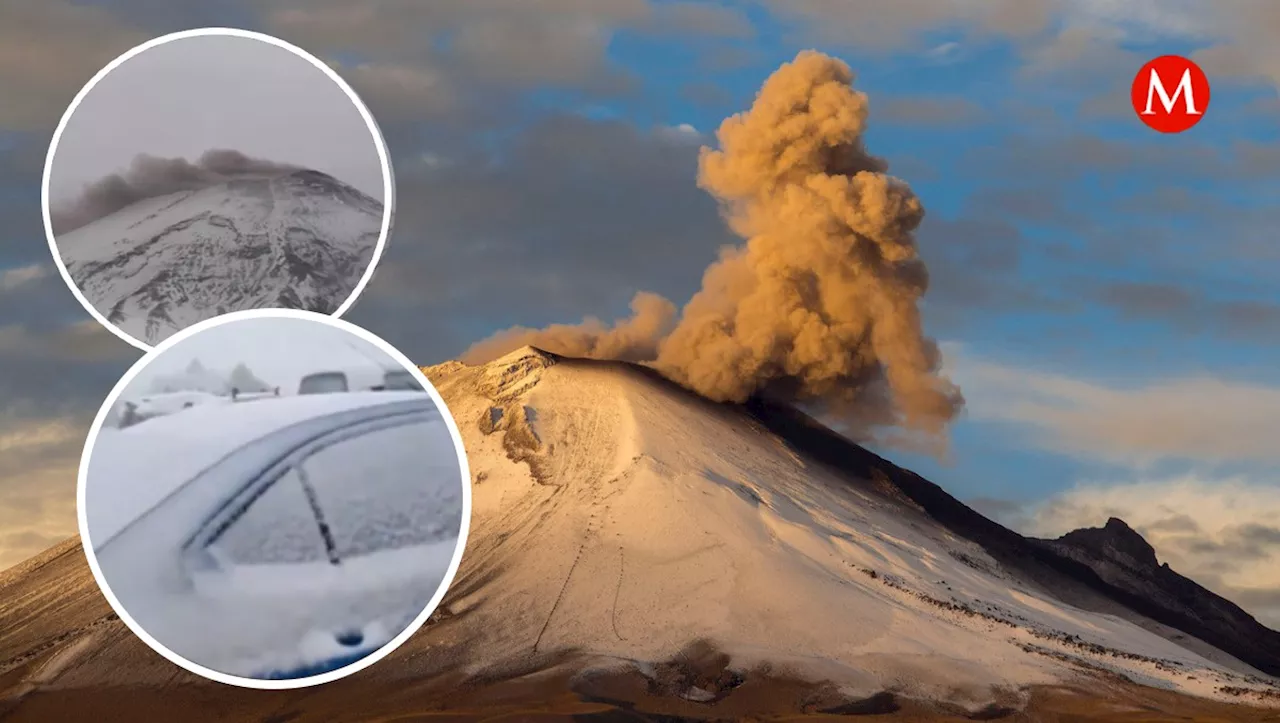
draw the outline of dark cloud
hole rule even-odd
[[[743,13],[734,7],[687,2],[651,2],[647,0],[601,0],[589,3],[572,0],[528,0],[519,4],[494,0],[470,0],[464,3],[427,3],[398,0],[371,0],[354,7],[340,0],[301,2],[282,0],[265,9],[261,21],[263,28],[318,52],[359,56],[367,75],[386,75],[377,67],[386,63],[404,78],[414,73],[435,77],[447,74],[454,93],[465,102],[485,102],[479,97],[495,87],[514,93],[534,85],[569,88],[599,96],[630,93],[637,87],[633,74],[612,62],[607,51],[615,34],[624,30],[688,39],[702,46],[715,37],[737,42],[755,36],[754,26]]]
[[[1197,534],[1203,531],[1195,519],[1185,514],[1179,514],[1147,524],[1142,529],[1155,533],[1170,534]]]
[[[1268,344],[1280,338],[1280,301],[1273,289],[1280,253],[1271,231],[1280,220],[1271,201],[1280,186],[1280,146],[1239,137],[1223,144],[1181,139],[1175,144],[1161,138],[1120,140],[1086,133],[1077,128],[1033,134],[1012,133],[997,145],[966,149],[960,163],[977,186],[957,219],[926,219],[921,248],[936,277],[932,297],[997,311],[1024,309],[1029,297],[1041,311],[1078,309],[1093,303],[1118,312],[1119,322],[1158,322],[1180,333],[1199,335],[1221,342]],[[1039,268],[1035,287],[1021,287],[1024,268]],[[994,263],[1016,264],[1016,273],[984,273]],[[940,318],[958,317],[956,309],[944,309]],[[1019,178],[1020,187],[1007,187],[1008,178]],[[1054,232],[1052,238],[1036,232],[1041,229]]]
[[[930,32],[942,27],[958,32],[968,39],[997,36],[1020,38],[1035,37],[1048,27],[1054,7],[1054,0],[989,0],[977,3],[941,2],[933,0],[900,0],[894,3],[852,2],[832,2],[828,0],[764,0],[766,6],[778,17],[794,21],[808,38],[816,37],[827,43],[869,51],[882,51],[918,48],[931,40]]]
[[[727,107],[733,100],[733,96],[719,84],[707,81],[696,81],[685,84],[679,92],[684,99],[698,106],[717,109]]]
[[[940,219],[931,223],[921,234],[928,240],[923,244],[926,254],[934,254],[948,264],[954,265],[956,273],[964,270],[971,274],[1010,274],[1017,269],[1027,242],[1019,229],[1007,219],[995,214],[974,214],[951,220]]]
[[[1235,533],[1242,540],[1250,544],[1268,547],[1280,548],[1280,526],[1275,526],[1253,523],[1240,526]]]
[[[126,171],[109,175],[86,186],[78,196],[50,209],[51,226],[55,234],[66,233],[98,220],[140,201],[183,191],[194,191],[236,178],[260,175],[275,175],[298,170],[297,166],[247,156],[239,151],[227,149],[211,149],[193,161],[182,158],[161,158],[143,154],[136,157]],[[51,178],[50,187],[56,186]]]
[[[46,242],[40,206],[40,182],[43,165],[43,154],[49,137],[34,133],[5,133],[0,130],[0,231],[3,235],[3,241],[0,245],[0,270],[51,263],[49,248]]]
[[[743,40],[754,38],[757,33],[754,26],[746,16],[736,8],[717,4],[693,2],[665,2],[653,5],[654,19],[651,24],[651,31],[666,35],[689,35],[701,40],[708,38],[728,38]]]
[[[1165,143],[1160,140],[1115,139],[1076,131],[1070,134],[1048,138],[1014,135],[1001,139],[999,146],[975,147],[964,152],[964,161],[984,177],[995,181],[1015,177],[1060,184],[1090,178],[1119,178],[1136,175],[1152,179],[1177,178],[1182,185],[1194,182],[1259,182],[1280,180],[1280,145],[1260,143],[1241,138],[1224,147],[1198,142]]]
[[[461,352],[466,344],[495,327],[514,324],[539,325],[548,319],[624,312],[633,293],[644,287],[675,298],[686,298],[698,285],[701,270],[715,258],[717,248],[734,240],[721,221],[715,201],[695,186],[700,139],[682,131],[637,128],[621,121],[598,121],[571,115],[555,115],[540,121],[499,149],[459,146],[432,158],[398,158],[396,225],[376,277],[352,311],[352,319],[381,333],[408,353],[435,362]]]
[[[1058,89],[1066,88],[1080,92],[1091,100],[1098,98],[1097,90],[1100,85],[1109,90],[1120,88],[1115,78],[1125,78],[1124,85],[1127,100],[1128,81],[1148,58],[1121,46],[1121,34],[1116,29],[1087,24],[1070,24],[1062,28],[1046,41],[1029,46],[1026,50],[1026,63],[1021,70],[1025,79],[1034,83],[1051,83]],[[1115,97],[1105,93],[1101,97]]]
[[[1211,298],[1201,291],[1170,283],[1146,282],[1125,282],[1101,286],[1096,295],[1100,302],[1118,311],[1126,318],[1160,322],[1183,332],[1238,341],[1271,344],[1280,342],[1280,303],[1257,300],[1224,300]]]
[[[919,125],[952,128],[962,125],[981,121],[984,116],[982,108],[971,100],[962,96],[906,96],[881,99],[873,103],[873,117],[876,124]]]
[[[1016,223],[1016,217],[979,204],[971,204],[960,218],[926,217],[919,234],[921,255],[930,269],[931,286],[928,298],[930,322],[946,329],[949,334],[959,333],[968,325],[989,320],[992,313],[1061,310],[1063,302],[1050,294],[1048,289],[1031,284],[1019,273],[1028,254],[1043,253],[1043,249],[1032,244]]]
[[[1224,528],[1216,538],[1191,536],[1170,538],[1165,545],[1184,554],[1215,557],[1223,565],[1235,571],[1242,565],[1268,560],[1280,555],[1280,527],[1257,523],[1248,523]]]
[[[1032,224],[1074,230],[1082,228],[1087,222],[1082,215],[1068,207],[1060,190],[1051,186],[1033,187],[1020,187],[992,186],[978,189],[973,193],[968,204],[971,214],[1001,219],[1011,222],[1028,222]]]
[[[198,3],[177,3],[166,0],[95,0],[95,4],[109,11],[117,18],[126,19],[132,25],[143,30],[151,36],[199,27],[240,27],[254,29],[260,24],[263,3],[256,0],[204,0]]]
[[[97,5],[72,3],[65,0],[46,0],[36,3],[19,0],[0,0],[0,48],[4,49],[0,65],[0,128],[14,130],[51,132],[58,119],[82,86],[111,59],[147,38],[144,33],[106,8]]]
[[[1113,284],[1105,287],[1099,292],[1101,300],[1127,316],[1136,317],[1166,317],[1181,318],[1194,308],[1197,301],[1194,294],[1185,289],[1170,284],[1129,282]]]

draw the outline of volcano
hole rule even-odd
[[[16,720],[65,719],[76,712],[115,705],[141,718],[170,715],[217,700],[209,715],[262,720],[369,720],[455,711],[459,720],[502,714],[544,720],[720,720],[769,715],[908,713],[917,721],[1075,713],[1082,720],[1193,713],[1233,720],[1263,720],[1280,705],[1280,637],[1231,604],[1160,565],[1139,536],[1120,521],[1053,541],[1026,538],[975,513],[939,487],[840,437],[794,409],[761,402],[743,406],[708,402],[638,365],[564,358],[528,346],[487,364],[450,363],[424,368],[447,401],[466,442],[473,479],[473,518],[466,552],[452,588],[428,625],[390,657],[355,675],[317,689],[271,692],[234,690],[196,679],[149,651],[112,614],[94,588],[77,544],[71,541],[2,575],[0,590],[0,674],[10,687],[3,705]]]
[[[372,261],[385,214],[382,203],[326,174],[309,169],[271,175],[245,175],[206,187],[143,200],[55,238],[59,254],[77,288],[95,309],[130,336],[153,345],[196,322],[229,312],[255,308],[293,308],[333,314],[353,292]]]

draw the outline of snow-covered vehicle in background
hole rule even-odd
[[[372,365],[367,367],[357,366],[315,372],[302,377],[298,386],[298,394],[302,395],[357,391],[424,391],[423,387],[414,375],[407,370],[399,369],[391,370]]]
[[[120,427],[127,427],[152,418],[172,414],[201,405],[228,402],[228,398],[202,391],[179,391],[146,395],[132,400],[125,400],[118,406],[117,422]]]
[[[136,624],[167,648],[190,661],[227,674],[262,679],[309,677],[346,666],[387,644],[420,614],[442,582],[459,540],[463,509],[463,482],[452,437],[431,397],[417,392],[354,392],[283,397],[271,403],[206,405],[135,427],[102,430],[91,452],[84,493],[88,541],[104,582]]]
[[[239,402],[244,402],[277,398],[281,395],[278,387],[268,391],[257,391],[243,392],[236,388],[232,388],[231,395],[232,401]]]

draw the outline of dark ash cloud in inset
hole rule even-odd
[[[60,128],[50,161],[48,192],[52,201],[67,202],[85,187],[127,167],[139,155],[193,160],[210,149],[233,149],[249,157],[270,159],[323,172],[383,201],[384,178],[377,140],[361,110],[321,60],[299,56],[287,48],[257,38],[218,34],[204,34],[171,40],[128,57],[85,90]]]
[[[112,174],[86,186],[79,197],[50,208],[51,227],[55,234],[66,233],[98,220],[140,201],[179,192],[200,190],[232,179],[250,176],[271,176],[300,170],[299,166],[248,156],[236,150],[214,149],[204,153],[194,162],[181,158],[162,158],[140,153],[126,171]]]

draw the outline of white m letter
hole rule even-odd
[[[1180,95],[1185,95],[1184,103],[1187,115],[1199,115],[1203,113],[1196,108],[1191,80],[1191,72],[1189,68],[1185,70],[1172,96],[1168,94],[1156,70],[1152,67],[1149,81],[1146,108],[1140,115],[1154,115],[1153,102],[1157,93],[1166,113],[1172,113],[1174,104]]]

